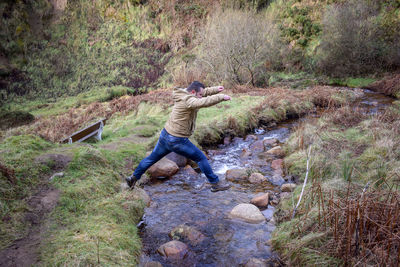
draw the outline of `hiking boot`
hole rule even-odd
[[[137,181],[136,177],[133,174],[125,178],[126,181],[128,186],[130,187],[128,188],[133,188],[135,185]]]
[[[222,191],[227,190],[231,187],[230,183],[229,183],[225,181],[219,181],[218,183],[212,184],[211,189],[212,192]]]

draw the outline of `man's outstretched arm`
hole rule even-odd
[[[222,86],[215,86],[211,87],[206,87],[203,92],[203,96],[209,96],[217,94],[223,91],[224,89],[224,87]]]
[[[219,95],[214,95],[206,97],[200,98],[194,97],[196,96],[191,96],[186,99],[186,106],[191,109],[196,109],[200,108],[207,107],[217,104],[223,101],[226,101],[231,99],[230,96],[221,94],[217,94]]]

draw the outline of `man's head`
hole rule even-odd
[[[188,92],[196,96],[196,97],[201,98],[203,94],[203,91],[205,87],[203,84],[197,81],[194,81],[186,88],[187,92]]]

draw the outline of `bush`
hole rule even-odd
[[[280,65],[281,46],[279,34],[273,22],[261,16],[249,11],[231,10],[225,11],[216,12],[208,21],[204,28],[200,33],[198,39],[199,47],[194,65],[202,67],[203,71],[207,72],[210,82],[227,81],[233,84],[245,84],[260,85],[266,83],[261,78],[263,73]]]
[[[378,69],[400,66],[400,21],[396,16],[394,11],[389,8],[381,7],[377,1],[358,1],[352,0],[346,3],[329,5],[322,19],[323,28],[323,32],[321,40],[321,44],[317,52],[317,64],[321,71],[336,76],[342,76],[351,74],[356,75],[362,74],[370,72],[374,72]]]
[[[21,125],[28,124],[34,121],[35,117],[31,114],[27,112],[23,111],[12,111],[10,112],[0,112],[0,130],[6,130],[7,128],[16,127]]]

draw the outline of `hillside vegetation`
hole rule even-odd
[[[108,91],[108,98],[126,94],[139,94],[161,86],[186,84],[189,79],[197,78],[209,82],[224,82],[236,84],[269,85],[274,81],[270,79],[276,71],[292,72],[302,70],[312,74],[322,74],[332,77],[373,74],[399,67],[400,19],[398,1],[255,1],[233,0],[209,1],[205,0],[189,1],[168,0],[152,1],[56,1],[36,0],[28,3],[21,1],[5,1],[0,5],[1,21],[1,51],[2,102],[13,100],[17,96],[25,96],[31,99],[39,98],[53,101],[60,96],[74,95],[89,91]]]
[[[299,198],[301,187],[296,189],[291,199],[282,201],[276,214],[279,225],[272,239],[273,247],[287,264],[307,266],[318,265],[395,264],[398,246],[398,205],[400,107],[398,101],[383,114],[372,116],[352,108],[358,92],[324,85],[367,87],[395,97],[400,95],[399,74],[392,75],[400,68],[400,1],[357,0],[274,0],[190,0],[136,0],[120,1],[52,0],[14,1],[8,0],[0,3],[0,192],[0,248],[5,249],[18,240],[29,238],[38,223],[47,225],[37,253],[38,262],[46,266],[102,265],[106,266],[133,265],[138,264],[141,245],[136,224],[141,218],[146,203],[141,190],[125,191],[120,188],[124,178],[154,145],[172,107],[171,87],[185,87],[195,79],[210,85],[223,84],[233,100],[199,112],[197,128],[191,141],[201,145],[217,144],[226,136],[243,136],[261,124],[266,126],[311,113],[322,108],[328,111],[319,119],[299,126],[291,136],[285,148],[285,169],[301,183],[306,173],[307,149],[311,148],[312,165],[304,199],[295,216],[291,218],[295,201]],[[102,141],[89,140],[86,144],[61,145],[58,141],[100,118],[107,118]],[[47,187],[54,188],[59,194],[56,207],[42,218],[32,218],[34,199]],[[363,221],[364,232],[358,230]]]

